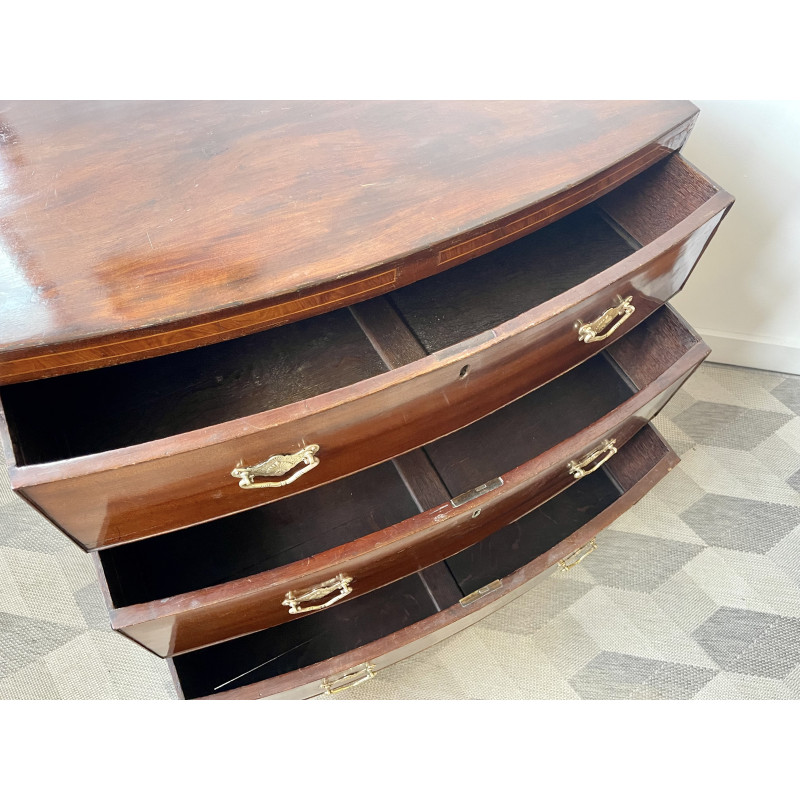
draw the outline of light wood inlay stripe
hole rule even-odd
[[[599,193],[600,187],[607,182],[607,189],[611,190],[659,159],[653,157],[662,152],[662,147],[647,152],[621,169],[603,176],[598,180],[592,182],[561,202],[556,203],[546,208],[538,210],[526,216],[466,241],[440,251],[438,259],[439,266],[469,255],[476,255],[482,250],[496,246],[506,240],[542,226],[551,218],[562,215],[585,204]]]
[[[0,364],[0,384],[23,380],[29,375],[40,375],[43,368],[62,369],[79,364],[98,366],[116,357],[127,359],[140,353],[155,355],[166,348],[173,352],[176,345],[195,346],[209,339],[217,340],[233,332],[254,332],[276,324],[308,309],[321,309],[333,305],[341,305],[367,295],[393,288],[396,281],[396,269],[390,270],[343,286],[287,301],[265,308],[189,327],[132,338],[119,342],[31,356]]]

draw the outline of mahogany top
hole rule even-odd
[[[681,145],[698,110],[689,102],[469,102],[0,102],[0,383],[14,382],[146,357],[233,337],[370,297],[446,268],[522,234],[593,199]]]

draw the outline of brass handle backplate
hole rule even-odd
[[[274,455],[262,462],[250,467],[237,467],[232,470],[231,475],[239,479],[239,486],[244,489],[271,488],[278,488],[289,484],[318,465],[321,461],[315,455],[320,449],[318,444],[310,444],[294,454],[282,454]],[[291,474],[288,478],[280,481],[256,481],[255,477],[279,477],[284,475],[301,464],[306,465]]]
[[[599,317],[592,322],[584,324],[579,323],[578,337],[579,341],[587,343],[601,341],[611,336],[618,327],[635,311],[635,306],[631,305],[632,296],[628,296],[624,300],[618,296],[619,304],[607,310]],[[602,333],[615,318],[617,320],[609,329]]]
[[[326,695],[332,695],[363,683],[375,677],[376,671],[375,666],[369,662],[343,675],[336,677],[323,679],[321,683],[321,687]]]
[[[569,474],[576,480],[590,474],[595,471],[613,456],[618,451],[615,445],[616,441],[614,438],[609,440],[605,440],[599,448],[584,457],[579,461],[570,461],[568,465]],[[593,462],[592,468],[585,469]]]
[[[351,584],[354,579],[341,573],[334,578],[310,588],[288,592],[281,604],[289,607],[289,614],[298,614],[327,608],[352,592]],[[335,592],[339,592],[322,604],[301,607],[301,603],[324,598]]]
[[[563,559],[558,562],[559,569],[564,572],[569,570],[581,563],[585,558],[597,549],[597,543],[594,537],[590,541]]]

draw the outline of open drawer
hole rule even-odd
[[[297,496],[191,528],[103,550],[94,555],[105,586],[113,627],[162,656],[178,654],[311,615],[335,603],[342,605],[464,550],[590,475],[601,463],[616,461],[626,442],[652,418],[708,353],[706,345],[666,306],[608,349],[560,377],[490,415],[415,452]]]
[[[1,387],[0,394],[9,433],[6,443],[13,487],[84,548],[97,549],[178,529],[279,500],[354,473],[419,447],[488,415],[586,360],[652,314],[681,287],[733,199],[676,155],[659,163],[599,200],[542,229],[478,257],[375,300],[227,342],[128,364]]]
[[[336,691],[370,678],[385,667],[461,630],[514,598],[554,571],[565,573],[595,547],[597,534],[639,499],[679,461],[677,457],[649,425],[636,434],[612,460],[539,508],[452,558],[340,606],[271,629],[173,658],[172,671],[180,693],[186,698],[216,697],[225,699],[273,697],[300,698]]]

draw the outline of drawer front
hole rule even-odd
[[[617,500],[535,560],[488,585],[484,592],[477,592],[414,624],[394,631],[375,641],[321,662],[266,679],[226,690],[224,684],[216,694],[184,692],[189,686],[185,656],[169,662],[181,696],[209,699],[301,699],[325,693],[333,693],[376,677],[381,670],[440,641],[488,615],[555,573],[569,580],[568,567],[591,550],[587,545],[606,527],[640,499],[678,463],[679,459],[651,428],[641,432],[633,444],[636,451],[617,475],[622,492]],[[206,656],[212,649],[189,655],[195,660],[192,669],[214,669],[214,659]],[[224,682],[205,679],[208,686],[214,688]],[[233,668],[225,664],[227,678]]]
[[[173,655],[277,625],[336,603],[346,602],[435,563],[467,548],[573,485],[577,476],[590,474],[618,450],[657,413],[708,353],[707,346],[697,343],[658,378],[601,419],[527,463],[507,473],[494,485],[490,482],[472,498],[463,497],[450,503],[446,490],[436,506],[398,524],[298,562],[246,578],[165,599],[122,608],[112,611],[113,626],[159,655]],[[307,597],[292,605],[293,598]]]
[[[720,190],[684,219],[627,258],[593,278],[515,318],[466,341],[429,355],[388,352],[375,332],[376,347],[392,370],[337,390],[270,411],[164,439],[71,460],[11,468],[12,485],[53,522],[87,549],[101,548],[184,527],[268,503],[355,472],[431,442],[490,413],[572,368],[620,337],[667,301],[682,285],[732,200]],[[232,470],[258,466],[257,470],[232,476]],[[612,209],[627,224],[625,210]]]

